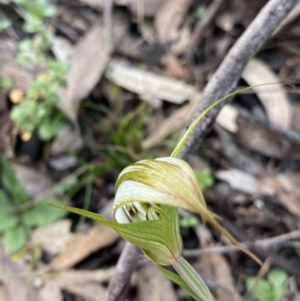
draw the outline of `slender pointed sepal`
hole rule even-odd
[[[124,239],[140,247],[147,257],[156,264],[163,265],[170,265],[178,256],[179,258],[182,248],[182,241],[179,232],[179,225],[177,208],[166,206],[162,206],[162,210],[164,211],[164,215],[157,220],[144,221],[129,223],[119,223],[114,221],[108,220],[101,215],[77,208],[49,203],[49,205],[67,211],[89,218],[104,224],[112,228]]]

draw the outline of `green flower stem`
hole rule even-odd
[[[177,272],[182,278],[189,286],[195,294],[205,301],[215,301],[215,299],[208,288],[204,281],[191,265],[180,255],[172,264],[174,268]]]
[[[178,157],[179,154],[183,146],[186,142],[188,138],[197,125],[207,113],[208,113],[215,107],[224,101],[233,96],[252,89],[258,87],[272,85],[279,85],[279,84],[292,87],[293,89],[297,90],[295,86],[291,84],[278,82],[276,83],[270,83],[255,85],[244,88],[239,89],[232,92],[219,99],[202,111],[197,117],[191,124],[179,142],[170,156],[171,157]]]

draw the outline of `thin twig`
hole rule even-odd
[[[296,230],[291,232],[270,238],[258,240],[253,242],[245,242],[241,244],[247,248],[252,247],[259,247],[264,248],[276,245],[279,245],[284,242],[291,240],[300,238],[300,230]],[[232,245],[228,246],[222,246],[211,248],[203,249],[187,250],[183,251],[183,256],[186,257],[195,257],[207,254],[217,253],[220,254],[228,253],[238,251],[240,251],[240,248],[236,246]]]
[[[227,0],[214,0],[209,6],[205,14],[197,23],[194,30],[191,40],[191,42],[186,54],[186,58],[188,62],[191,62],[193,58],[196,47],[199,45],[204,37],[205,32],[208,27],[213,20],[216,15],[223,5]]]
[[[299,1],[295,0],[270,0],[234,45],[229,52],[218,69],[208,83],[203,93],[202,101],[194,113],[190,123],[207,107],[213,103],[218,99],[226,95],[236,87],[239,79],[244,68],[248,62],[256,53],[270,36],[280,22],[294,6]],[[187,159],[189,154],[197,149],[202,141],[206,133],[211,127],[221,109],[226,104],[224,102],[215,108],[202,119],[190,136],[181,153],[182,158]]]
[[[239,111],[239,115],[245,119],[246,119],[248,123],[253,123],[269,130],[284,138],[290,142],[300,145],[300,135],[298,131],[288,128],[284,128],[275,123],[268,121],[270,120],[264,119],[260,119],[256,117],[255,117],[246,111],[247,110],[240,109]],[[299,91],[296,92],[299,93]]]
[[[118,261],[116,268],[116,271],[110,282],[103,301],[122,301],[126,296],[127,291],[129,286],[131,276],[135,269],[138,259],[141,254],[140,249],[134,245],[127,242]]]

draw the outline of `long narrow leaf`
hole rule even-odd
[[[179,256],[172,264],[175,269],[177,272],[185,281],[191,289],[193,291],[200,297],[205,301],[215,301],[215,299],[208,288],[204,281],[191,265],[181,256]]]
[[[162,207],[167,217],[162,216],[159,220],[128,223],[120,223],[109,220],[98,214],[90,212],[89,211],[73,207],[49,203],[48,205],[80,215],[94,220],[104,224],[112,228],[123,238],[139,247],[147,254],[153,254],[155,258],[155,263],[162,265],[168,265],[176,259],[179,255],[181,250],[181,241],[175,240],[173,238],[174,234],[173,227],[177,227],[176,223],[170,222],[173,220],[172,216],[177,213],[177,209],[169,206]],[[150,259],[154,261],[152,257]]]
[[[197,301],[204,301],[204,300],[197,296],[197,295],[189,286],[181,276],[170,271],[166,269],[161,266],[157,265],[157,268],[170,280],[178,285],[182,288],[191,296]]]

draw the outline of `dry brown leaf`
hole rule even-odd
[[[237,125],[236,121],[238,114],[238,109],[229,104],[226,104],[221,110],[216,119],[216,122],[224,128],[229,131],[233,133],[236,133],[238,128]]]
[[[139,301],[156,301],[160,300],[167,301],[174,301],[179,300],[170,281],[162,275],[160,271],[152,264],[148,264],[142,268],[137,271],[137,276],[138,298]]]
[[[77,107],[82,99],[87,96],[100,78],[107,65],[109,58],[109,52],[105,49],[104,38],[104,31],[102,25],[97,25],[92,28],[76,46],[71,59],[71,67],[67,76],[68,87],[59,91],[59,99],[58,107],[74,122],[76,121],[77,113]]]
[[[4,291],[3,286],[0,282],[0,300],[3,301],[7,301],[4,295]]]
[[[62,154],[64,155],[57,156],[53,158],[49,159],[48,163],[51,168],[57,171],[66,171],[66,170],[71,168],[78,167],[79,163],[77,159],[72,155]]]
[[[195,87],[178,80],[169,78],[155,73],[143,70],[134,66],[130,66],[123,61],[114,59],[110,63],[106,75],[108,79],[114,82],[118,85],[132,92],[139,94],[141,98],[149,102],[152,106],[156,107],[160,106],[162,100],[168,101],[173,103],[180,104],[194,96],[196,92]]]
[[[165,74],[168,76],[178,78],[183,78],[187,77],[190,73],[190,71],[188,67],[184,66],[183,65],[177,57],[173,54],[169,52],[162,58],[162,62],[166,67]]]
[[[54,55],[57,60],[62,61],[70,60],[71,57],[73,53],[73,47],[71,43],[68,39],[61,37],[55,36],[53,42],[51,49]]]
[[[179,28],[178,37],[172,44],[170,49],[172,53],[177,55],[181,55],[185,53],[187,48],[189,47],[192,36],[191,28],[189,22],[186,22],[180,30]]]
[[[278,193],[277,192],[281,190],[281,186],[278,182],[276,178],[276,175],[272,172],[268,172],[265,174],[261,174],[258,179],[257,186],[258,191],[261,195],[274,196]]]
[[[29,196],[33,198],[39,195],[43,192],[49,188],[53,186],[54,183],[53,180],[46,175],[37,171],[37,170],[27,167],[23,165],[14,163],[13,166],[17,178]]]
[[[0,254],[0,281],[3,285],[2,287],[5,301],[22,301],[35,300],[39,301],[36,291],[33,289],[32,284],[30,280],[30,270],[26,267],[20,264],[15,262],[11,262],[9,258]]]
[[[75,47],[71,59],[71,66],[66,78],[68,85],[68,87],[64,89],[60,89],[58,93],[59,97],[58,107],[62,111],[75,123],[76,122],[78,106],[81,100],[89,94],[102,75],[110,58],[110,51],[109,51],[105,41],[105,34],[103,26],[99,24],[94,26]],[[125,34],[127,29],[127,19],[125,15],[121,14],[116,14],[113,18],[112,32],[114,44],[117,45]]]
[[[105,0],[78,0],[82,3],[90,6],[96,8],[101,8],[101,9],[103,8],[105,4]]]
[[[153,17],[153,16],[159,7],[162,1],[165,1],[163,0],[115,0],[113,1],[115,5],[126,6],[132,14],[139,16],[148,17]],[[95,8],[102,9],[105,7],[105,0],[80,0],[80,3],[81,2]]]
[[[293,113],[291,127],[294,130],[300,132],[300,105],[293,105]]]
[[[74,238],[68,245],[65,250],[54,258],[49,264],[48,269],[54,271],[60,271],[65,270],[73,266],[85,258],[92,253],[99,250],[112,244],[117,240],[119,236],[115,231],[108,227],[104,225],[97,223],[88,230],[88,231],[77,234]]]
[[[271,174],[263,175],[259,178],[258,185],[258,190],[261,194],[266,195],[277,195],[282,205],[286,207],[291,213],[299,217],[300,217],[300,177],[299,173],[295,173],[289,172],[291,173],[279,174]]]
[[[275,213],[267,208],[262,201],[256,200],[252,206],[245,208],[247,207],[239,206],[235,212],[236,218],[237,216],[236,222],[237,224],[245,226],[265,228],[270,229],[274,229],[282,224],[283,216],[279,216],[274,214]]]
[[[34,245],[41,245],[44,251],[46,251],[49,255],[53,256],[64,251],[71,239],[73,238],[74,234],[71,233],[71,220],[67,219],[63,219],[55,222],[50,225],[42,226],[35,229],[31,232],[31,243]]]
[[[1,115],[0,122],[0,142],[1,140],[0,147],[0,153],[5,155],[4,156],[8,158],[12,158],[14,155],[15,144],[18,131],[18,128],[10,118],[8,113],[5,113]]]
[[[178,109],[161,123],[153,132],[150,136],[143,140],[141,144],[143,149],[147,149],[152,147],[176,131],[181,130],[188,120],[192,112],[195,108],[197,104],[197,101],[192,101],[184,106]]]
[[[237,119],[238,130],[236,134],[237,140],[245,147],[252,150],[273,158],[283,158],[287,156],[297,158],[300,154],[300,148],[298,144],[292,142],[282,135],[280,135],[276,132],[264,126],[253,121],[250,117],[239,115]]]
[[[86,32],[90,26],[88,22],[82,18],[78,18],[77,12],[74,10],[69,9],[67,6],[62,6],[58,5],[57,7],[57,11],[56,18],[58,19],[69,26],[69,33],[71,33],[72,34],[68,36],[71,38],[75,40],[78,35],[76,31]]]
[[[230,184],[231,188],[251,195],[255,195],[257,192],[257,187],[256,189],[257,182],[255,177],[248,173],[244,171],[237,169],[231,169],[227,170],[220,170],[215,173],[215,177],[220,180],[224,181]]]
[[[161,7],[157,11],[155,15],[155,22],[154,20],[155,27],[161,42],[166,43],[173,41],[178,35],[178,30],[190,7],[193,2],[192,0],[167,0],[162,3]]]
[[[228,291],[233,292],[237,291],[235,289],[233,278],[230,267],[227,261],[224,256],[217,254],[211,254],[210,257],[210,262],[213,267],[214,277],[214,278],[219,285],[216,290],[217,298],[217,299],[225,301],[239,301],[237,294],[233,294],[228,292]],[[213,247],[213,245],[210,246]]]
[[[148,19],[139,22],[139,31],[141,35],[141,36],[136,44],[132,46],[139,47],[142,43],[143,42],[147,42],[143,44],[147,44],[150,46],[155,47],[156,40],[155,37],[155,30],[153,26],[153,22]]]
[[[48,279],[38,290],[39,299],[34,300],[37,301],[63,301],[63,295],[60,288],[59,287],[54,280],[50,280]]]
[[[217,254],[208,254],[201,257],[200,261],[205,268],[206,276],[214,279],[217,283],[216,292],[217,296],[216,300],[231,301],[241,301],[236,291],[233,278],[230,267],[224,256]],[[196,233],[201,243],[201,249],[210,248],[215,246],[212,236],[208,229],[203,226],[198,226],[196,229]]]
[[[103,300],[105,292],[105,288],[101,285],[97,283],[91,283],[85,283],[70,285],[64,287],[64,291],[65,290],[69,292],[78,296],[86,301],[96,301]]]
[[[210,264],[209,255],[203,255],[205,256],[200,256],[194,265],[195,269],[199,271],[206,277],[210,279],[214,278],[213,270],[213,266]],[[200,248],[208,248],[212,239],[211,233],[210,232],[205,226],[201,225],[200,227],[200,225],[195,228],[195,232],[197,236],[200,243]]]
[[[55,278],[56,283],[63,289],[68,286],[79,284],[87,282],[97,282],[99,283],[104,282],[108,282],[113,275],[115,271],[115,267],[111,267],[113,268],[95,270],[91,271],[85,270],[70,270],[62,272],[59,273]]]
[[[114,3],[118,5],[126,5],[131,12],[132,14],[136,15],[141,18],[146,17],[153,17],[159,8],[162,2],[166,1],[164,0],[118,0],[114,0]]]
[[[240,17],[238,14],[235,14],[231,12],[226,12],[226,11],[219,14],[216,19],[216,23],[223,31],[228,32],[232,31],[236,23],[239,21]]]
[[[283,156],[283,141],[276,133],[272,132],[265,128],[256,124],[252,120],[243,118],[242,116],[238,116],[237,121],[238,127],[237,136],[237,140],[245,147],[271,157],[280,158]]]
[[[253,89],[262,103],[267,112],[270,121],[275,123],[287,129],[291,124],[292,108],[290,104],[289,99],[283,87],[279,84],[278,85],[255,87]],[[242,78],[250,85],[253,86],[262,84],[280,83],[280,79],[269,67],[269,66],[262,61],[257,59],[253,59],[248,62],[242,74]]]

